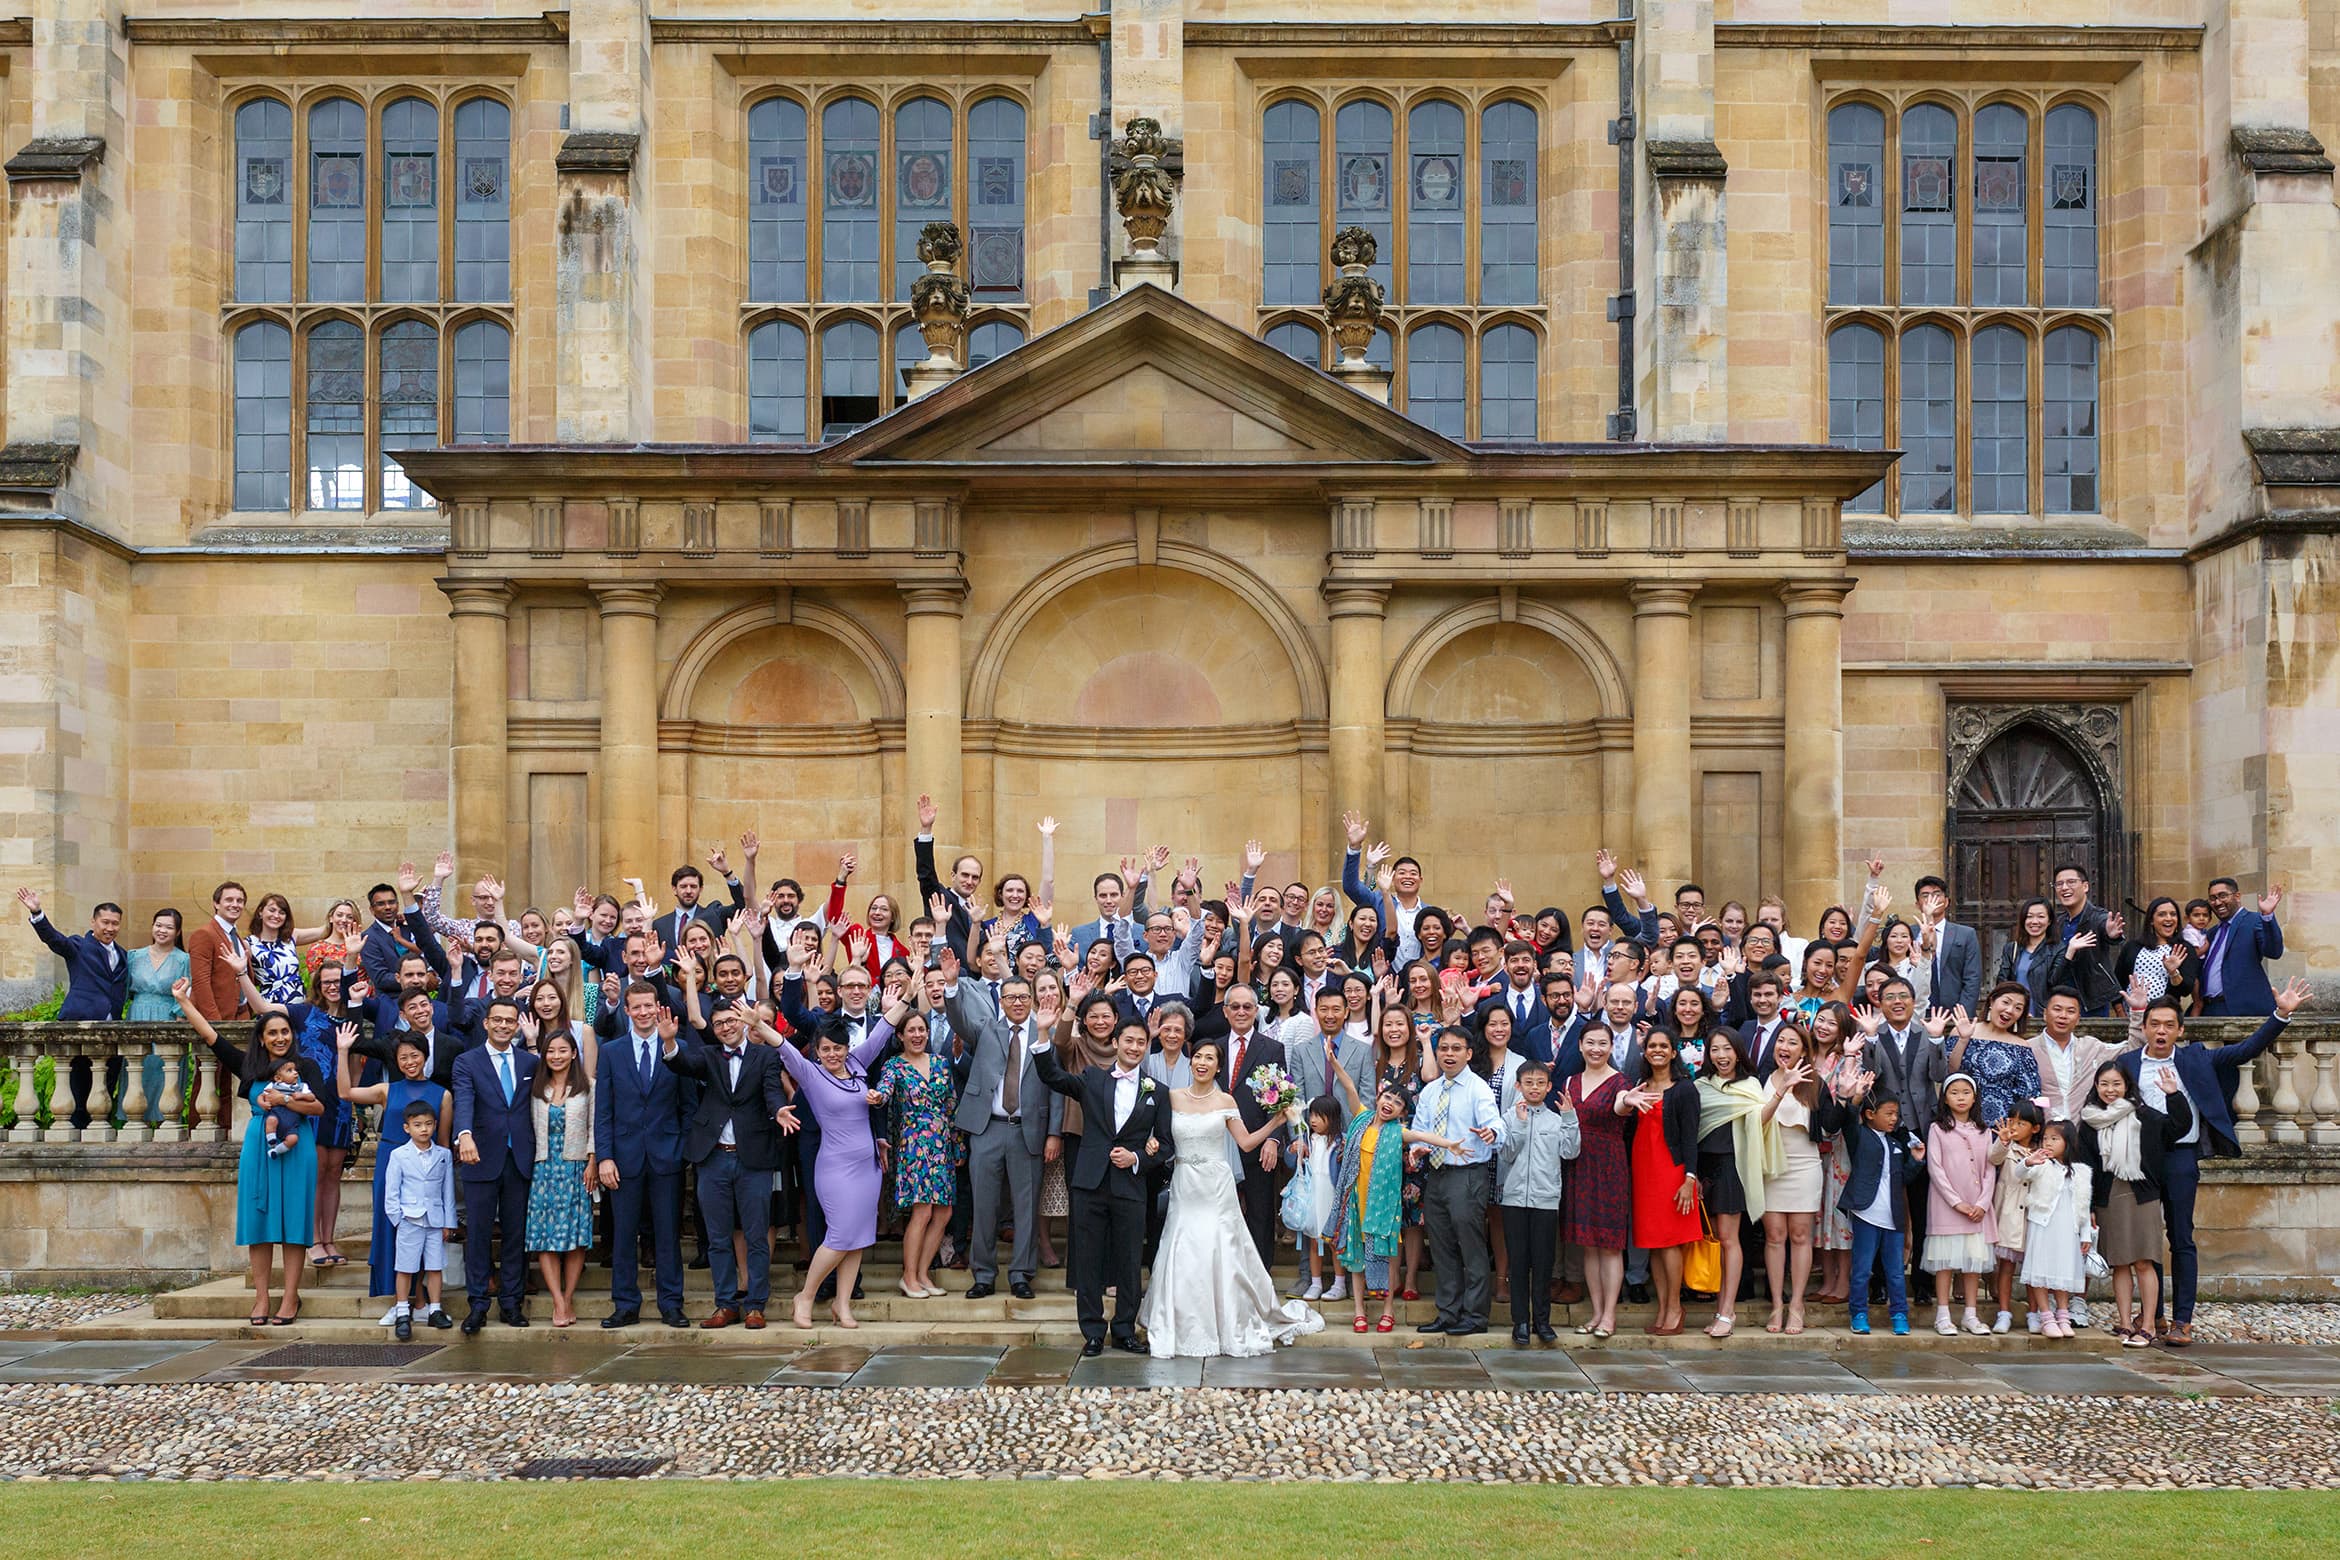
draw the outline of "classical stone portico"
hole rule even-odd
[[[825,449],[583,445],[432,451],[406,463],[455,518],[443,588],[456,618],[455,814],[462,865],[506,861],[516,897],[552,903],[580,882],[648,878],[749,826],[790,844],[777,872],[827,876],[837,849],[881,839],[877,883],[905,890],[910,799],[933,794],[949,840],[1029,871],[1039,815],[1054,812],[1070,873],[1161,839],[1224,862],[1248,836],[1321,848],[1270,871],[1321,874],[1349,806],[1465,882],[1503,870],[1480,809],[1508,818],[1536,859],[1587,864],[1598,841],[1631,842],[1657,880],[1688,876],[1701,829],[1747,835],[1750,865],[1777,863],[1806,917],[1834,896],[1842,852],[1839,621],[1848,579],[1837,512],[1891,457],[1793,445],[1467,447],[1445,439],[1155,286],[1139,286]],[[530,630],[585,601],[597,698],[547,697],[534,673],[580,685]],[[1721,615],[1745,638],[1746,665],[1718,664],[1695,622]],[[1717,797],[1715,774],[1776,776],[1769,804]]]

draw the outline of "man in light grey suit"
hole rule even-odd
[[[1949,920],[1950,898],[1947,884],[1940,876],[1928,875],[1917,880],[1914,894],[1921,918],[1917,956],[1931,962],[1930,1005],[1947,1009],[1962,1007],[1971,1015],[1979,1015],[1984,963],[1975,929]]]
[[[1367,1041],[1345,1033],[1348,1006],[1340,988],[1328,982],[1318,993],[1313,1006],[1313,1017],[1296,1016],[1285,1022],[1276,1035],[1285,1048],[1287,1069],[1298,1087],[1304,1104],[1328,1093],[1341,1098],[1327,1059],[1328,1053],[1337,1058],[1366,1110],[1371,1108],[1375,1084],[1372,1047]]]
[[[1916,1012],[1914,989],[1908,980],[1895,974],[1884,982],[1878,998],[1884,1020],[1864,1050],[1860,1066],[1875,1074],[1874,1095],[1899,1100],[1901,1122],[1931,1125],[1948,1070],[1938,1022],[1930,1022]],[[1909,1246],[1921,1252],[1927,1219],[1928,1181],[1922,1177],[1906,1186]],[[1919,1259],[1910,1258],[1914,1270]]]
[[[1038,1192],[1045,1141],[1061,1129],[1062,1100],[1042,1081],[1031,1051],[1038,1034],[1033,1019],[1031,986],[1019,977],[999,979],[1005,956],[995,935],[978,955],[988,980],[962,979],[955,953],[945,943],[936,944],[938,964],[945,979],[945,1012],[951,1026],[959,1101],[952,1121],[967,1136],[971,1202],[970,1300],[995,1294],[1000,1182],[1006,1180],[1013,1210],[1014,1242],[1009,1271],[1010,1293],[1020,1300],[1033,1298],[1032,1279],[1037,1267]]]

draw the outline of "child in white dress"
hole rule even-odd
[[[1305,1300],[1337,1300],[1347,1297],[1346,1279],[1324,1237],[1338,1198],[1338,1154],[1344,1140],[1345,1113],[1333,1096],[1324,1095],[1306,1108],[1306,1136],[1296,1142],[1297,1162],[1282,1197],[1281,1214],[1285,1226],[1294,1232],[1307,1257],[1309,1282],[1299,1297]],[[1327,1266],[1333,1268],[1329,1286],[1324,1275]]]
[[[2086,1279],[2086,1211],[2090,1208],[2091,1178],[2088,1166],[2069,1163],[2069,1127],[2052,1121],[2041,1135],[2040,1144],[2013,1168],[2024,1183],[2027,1223],[2022,1275],[2032,1310],[2046,1317],[2039,1330],[2044,1337],[2073,1338],[2070,1297],[2083,1290]]]

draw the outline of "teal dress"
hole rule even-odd
[[[565,1103],[548,1108],[545,1156],[530,1182],[524,1232],[524,1249],[530,1252],[562,1253],[590,1248],[593,1238],[592,1202],[582,1178],[584,1162],[568,1161],[564,1156],[568,1112]]]
[[[316,1117],[299,1116],[294,1148],[278,1156],[268,1153],[265,1116],[258,1102],[270,1081],[264,1078],[245,1086],[252,1113],[242,1144],[237,1183],[236,1244],[244,1246],[267,1244],[310,1246],[314,1240],[317,1184]]]
[[[190,958],[182,948],[173,948],[157,967],[149,949],[126,951],[129,998],[125,1017],[134,1022],[179,1022],[183,1016],[171,989],[177,980],[190,977]],[[150,1124],[159,1124],[164,1068],[162,1057],[151,1051],[143,1060],[142,1073],[145,1095],[149,1103],[146,1119]],[[183,1101],[193,1099],[195,1075],[191,1055],[182,1067]]]

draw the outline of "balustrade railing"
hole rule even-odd
[[[0,1139],[10,1146],[237,1144],[249,1115],[249,1105],[210,1051],[185,1025],[166,1023],[0,1023],[0,1053],[11,1072],[0,1084]],[[2238,1140],[2245,1150],[2340,1150],[2340,1018],[2309,1014],[2289,1025],[2268,1051],[2242,1070],[2232,1102]],[[2184,1044],[2231,1044],[2249,1038],[2261,1021],[2248,1019],[2196,1019],[2187,1024]],[[2096,1020],[2083,1027],[2116,1041],[2126,1034],[2125,1022]]]

